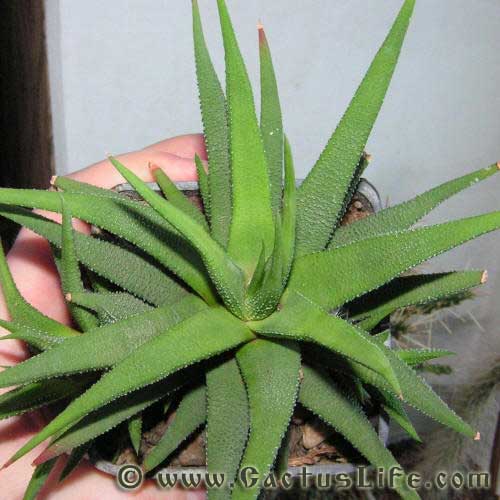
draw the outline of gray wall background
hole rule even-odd
[[[76,2],[69,0],[46,0],[49,55],[57,169],[60,174],[71,172],[103,158],[105,152],[122,152],[135,149],[167,137],[201,130],[192,51],[190,2],[186,0],[117,0]],[[366,176],[376,184],[384,199],[397,203],[444,181],[500,159],[500,29],[500,3],[496,0],[418,0],[412,24],[386,101],[367,148],[374,158]],[[293,147],[299,176],[306,175],[338,121],[401,5],[401,0],[316,0],[308,2],[293,0],[240,2],[227,0],[254,83],[258,82],[257,19],[264,23],[270,42],[280,86],[286,129]],[[433,261],[427,269],[486,268],[490,271],[490,283],[481,290],[482,299],[466,306],[482,325],[483,331],[471,321],[450,321],[455,334],[435,335],[434,343],[455,349],[461,356],[454,362],[459,379],[466,379],[500,353],[497,294],[500,287],[498,259],[500,233],[486,236]],[[453,199],[426,220],[435,221],[500,209],[500,176],[480,185]],[[206,35],[219,73],[223,76],[223,58],[215,1],[200,0]]]

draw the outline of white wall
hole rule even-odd
[[[190,3],[186,0],[112,0],[100,1],[46,0],[57,169],[60,174],[76,170],[102,158],[105,152],[124,152],[170,136],[200,130],[192,53]],[[500,159],[500,29],[500,3],[496,0],[419,0],[399,65],[387,99],[367,148],[375,157],[367,174],[385,197],[396,203],[443,181]],[[281,89],[286,128],[294,149],[299,176],[307,173],[341,115],[402,2],[398,0],[317,0],[313,1],[285,0],[244,2],[228,1],[250,71],[257,82],[256,20],[261,19],[268,33]],[[471,308],[486,331],[482,332],[471,323],[455,325],[455,338],[439,337],[436,344],[451,344],[470,361],[467,371],[461,361],[455,365],[464,377],[485,354],[499,353],[498,301],[496,294],[500,287],[498,259],[500,235],[489,235],[437,260],[433,267],[488,267],[491,279],[482,299]],[[496,178],[452,200],[430,220],[500,209],[500,179]],[[214,1],[200,0],[206,33],[218,68],[223,74],[221,46]]]

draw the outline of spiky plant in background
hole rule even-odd
[[[458,306],[476,297],[474,290],[468,289],[449,296],[435,299],[419,304],[415,304],[398,309],[390,317],[390,323],[392,347],[407,348],[414,347],[427,349],[433,347],[434,332],[436,325],[440,326],[449,333],[453,334],[452,327],[448,326],[447,320],[452,316],[464,323],[474,323],[476,328],[483,330],[481,326],[470,310],[458,311],[453,310]],[[452,367],[448,364],[424,363],[415,368],[437,375],[448,375],[452,373]]]
[[[449,409],[411,367],[447,353],[441,351],[391,350],[383,344],[387,334],[370,335],[382,318],[401,307],[455,294],[484,282],[482,271],[399,276],[425,260],[500,227],[500,211],[414,230],[412,226],[446,198],[498,171],[496,164],[443,184],[411,200],[345,226],[338,225],[366,164],[359,160],[389,85],[415,2],[407,0],[342,119],[313,169],[296,192],[291,150],[284,136],[274,73],[265,33],[260,29],[261,93],[261,121],[257,121],[250,84],[224,1],[218,0],[226,63],[226,94],[222,91],[205,46],[197,5],[193,3],[195,55],[202,114],[209,159],[208,175],[196,157],[205,212],[195,212],[160,170],[153,172],[166,197],[160,197],[115,158],[109,160],[148,204],[126,199],[116,193],[63,178],[53,181],[57,191],[0,189],[1,215],[42,235],[60,250],[61,283],[77,328],[69,328],[42,315],[20,297],[2,255],[0,275],[12,320],[0,324],[12,333],[5,338],[23,339],[40,353],[0,374],[0,387],[18,386],[1,397],[0,410],[3,417],[22,413],[62,399],[67,402],[58,415],[7,461],[8,465],[51,437],[48,447],[35,461],[38,466],[30,491],[35,493],[57,456],[71,451],[69,469],[78,463],[88,443],[125,420],[136,443],[140,436],[141,412],[157,401],[168,402],[176,395],[182,396],[174,421],[155,448],[141,462],[146,472],[157,468],[193,430],[207,423],[207,470],[226,473],[227,488],[208,492],[211,498],[256,498],[260,487],[244,488],[236,473],[252,465],[263,479],[271,470],[298,402],[340,433],[375,466],[387,468],[397,465],[364,414],[361,403],[370,392],[411,435],[416,436],[401,400],[471,439],[477,432]],[[72,231],[72,214],[116,236],[113,243]],[[83,285],[80,265],[121,289],[116,294]],[[62,226],[30,211],[33,207],[63,214]],[[396,487],[402,498],[419,498],[402,480]]]
[[[450,476],[458,471],[464,475],[471,471],[491,471],[491,497],[487,496],[487,491],[481,491],[476,488],[465,485],[463,489],[457,490],[453,488],[437,489],[426,492],[428,500],[463,499],[461,500],[482,498],[481,493],[487,498],[496,498],[492,493],[496,491],[494,482],[495,472],[498,478],[498,471],[493,470],[494,465],[493,454],[498,453],[491,445],[495,440],[495,433],[498,433],[498,420],[500,413],[500,358],[496,355],[490,355],[483,360],[470,380],[453,388],[449,397],[459,411],[474,425],[480,426],[486,437],[478,446],[474,446],[460,435],[450,432],[449,429],[441,428],[434,429],[429,435],[426,445],[416,452],[413,456],[403,458],[406,460],[411,459],[415,465],[411,469],[421,473],[424,480],[432,480],[436,471],[446,471]],[[446,391],[445,387],[441,387],[442,392]]]

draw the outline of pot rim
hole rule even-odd
[[[383,208],[379,192],[377,190],[373,184],[364,178],[361,178],[356,191],[364,196],[369,202],[372,205],[374,212],[378,212]],[[177,181],[173,183],[182,191],[199,191],[199,185],[198,181]],[[118,193],[136,191],[129,183],[123,183],[112,188]],[[152,189],[156,191],[160,191],[158,184],[154,182],[146,183]],[[296,179],[296,186],[299,187],[305,179]]]

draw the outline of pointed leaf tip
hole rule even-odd
[[[34,459],[31,465],[36,466],[40,465],[45,462],[55,457],[55,453],[51,453],[49,449],[50,448],[47,448],[39,455]]]
[[[0,467],[0,471],[5,469],[9,467],[15,461],[14,458],[15,457],[11,457]]]
[[[319,251],[325,248],[338,224],[343,212],[345,195],[355,174],[358,163],[381,107],[393,75],[414,6],[414,0],[407,0],[401,9],[389,33],[374,59],[349,106],[316,163],[300,187],[298,199],[297,242],[297,254],[302,255]]]
[[[259,24],[258,28],[261,106],[260,126],[267,164],[271,194],[271,203],[274,216],[279,213],[282,199],[284,142],[283,123],[278,87],[270,49],[263,26]]]
[[[257,24],[258,35],[259,39],[259,45],[267,45],[267,41],[263,25],[260,20]]]

